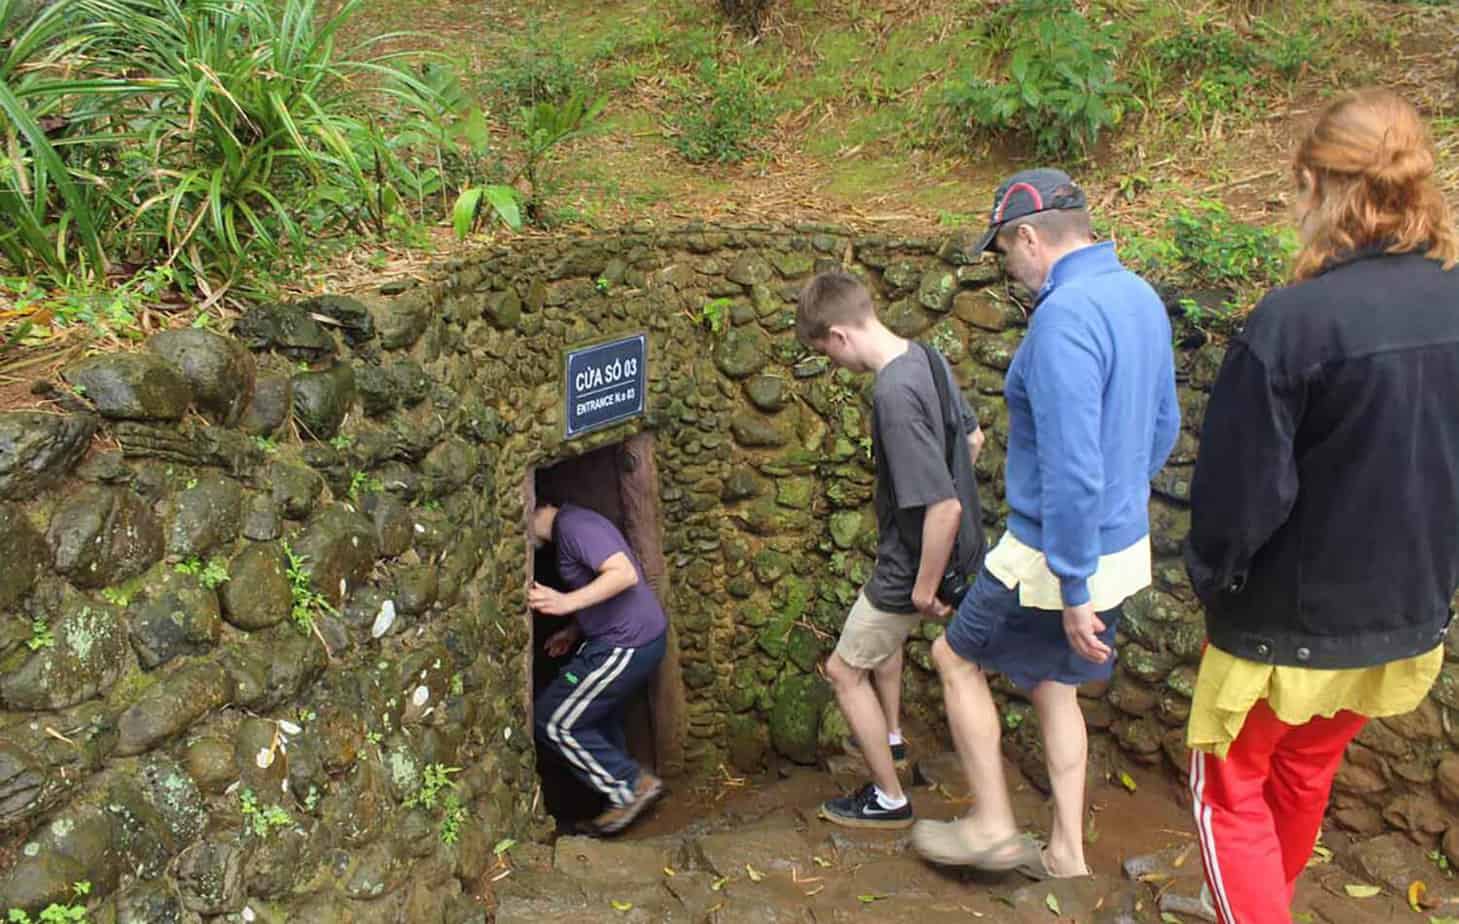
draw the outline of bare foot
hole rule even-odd
[[[1085,876],[1090,874],[1082,856],[1071,856],[1055,849],[1053,845],[1044,848],[1042,852],[1043,863],[1050,875],[1055,878],[1061,878]]]

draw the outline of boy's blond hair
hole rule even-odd
[[[844,271],[834,270],[817,274],[803,288],[798,299],[796,318],[796,334],[802,344],[812,345],[825,339],[832,325],[848,325],[859,326],[875,315],[870,293],[858,278]]]

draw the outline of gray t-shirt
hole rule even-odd
[[[927,506],[955,496],[962,501],[963,519],[955,552],[963,563],[965,575],[971,579],[984,551],[975,477],[966,437],[977,429],[977,419],[958,389],[945,359],[936,354],[948,376],[949,399],[955,404],[960,426],[954,436],[953,473],[948,470],[944,416],[938,412],[938,393],[925,352],[916,344],[910,342],[907,351],[884,366],[876,376],[873,392],[873,430],[878,466],[875,499],[878,528],[878,550],[873,574],[863,590],[871,603],[884,612],[915,613],[911,597],[920,563],[924,511]]]

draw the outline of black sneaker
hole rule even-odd
[[[821,805],[818,812],[819,817],[832,823],[848,827],[871,828],[905,828],[911,826],[914,820],[912,808],[909,802],[897,809],[886,809],[880,805],[874,784],[868,783],[853,794],[830,800]]]

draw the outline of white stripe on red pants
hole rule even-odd
[[[1347,745],[1363,726],[1367,718],[1347,710],[1297,726],[1281,722],[1263,699],[1252,708],[1224,760],[1200,751],[1192,751],[1190,780],[1195,818],[1207,881],[1220,924],[1288,924],[1296,884],[1317,840],[1333,780]]]

